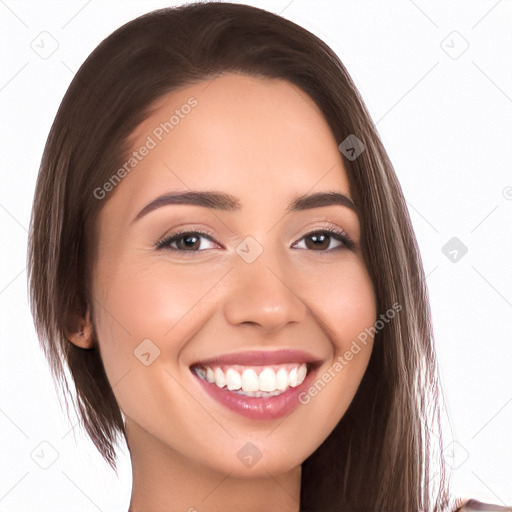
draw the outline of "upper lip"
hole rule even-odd
[[[199,361],[190,366],[237,365],[266,365],[264,366],[288,363],[308,363],[312,365],[320,364],[321,360],[306,352],[293,349],[283,349],[274,351],[262,350],[256,350],[236,352],[210,358]]]

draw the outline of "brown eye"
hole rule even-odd
[[[306,246],[309,250],[310,249],[326,250],[330,244],[331,238],[328,234],[324,233],[316,233],[318,234],[313,234],[306,237],[305,236]]]
[[[199,236],[190,234],[192,235],[186,235],[180,236],[175,239],[178,249],[189,250],[197,250],[200,246],[201,242],[201,238]]]
[[[329,251],[338,250],[346,248],[353,249],[353,244],[346,234],[341,231],[322,230],[309,233],[300,239],[297,245],[303,241],[303,247],[299,247],[295,244],[295,248],[312,250],[320,252],[321,251]]]
[[[162,240],[156,243],[156,246],[159,250],[164,248],[176,251],[189,252],[198,252],[206,249],[210,249],[215,247],[201,247],[205,244],[202,240],[207,240],[210,244],[215,245],[210,235],[202,232],[182,232],[180,233],[174,233]]]

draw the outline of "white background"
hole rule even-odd
[[[454,494],[512,505],[512,323],[512,272],[510,268],[512,249],[512,4],[511,0],[451,1],[326,1],[245,1],[282,15],[315,33],[334,49],[351,73],[373,117],[402,184],[421,249],[430,292],[436,338],[446,402],[455,441],[452,477]],[[0,414],[1,450],[0,511],[127,511],[131,486],[131,466],[125,451],[120,457],[118,478],[107,466],[71,415],[71,423],[62,411],[43,355],[39,348],[27,303],[26,282],[26,245],[32,196],[43,147],[58,106],[75,72],[100,41],[125,22],[153,9],[178,4],[161,1],[28,1],[0,0],[0,41],[1,181],[0,196],[1,252],[0,280],[1,384]],[[444,255],[441,248],[455,235],[468,247],[468,252],[455,264]],[[32,48],[46,36],[46,49],[51,42],[44,30],[59,44],[57,50],[44,60]],[[34,449],[49,464],[53,449],[41,442],[51,443],[59,457],[48,469],[43,469],[30,457]]]

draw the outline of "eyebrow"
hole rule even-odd
[[[239,212],[242,208],[241,202],[236,197],[222,192],[210,191],[189,191],[183,192],[168,193],[158,197],[146,205],[136,216],[130,223],[133,223],[149,213],[159,208],[170,205],[192,205],[232,212]],[[335,205],[340,205],[348,208],[357,213],[357,209],[354,203],[349,197],[341,193],[335,192],[320,192],[318,193],[298,196],[288,206],[286,213],[306,210],[319,207]]]

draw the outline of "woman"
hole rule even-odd
[[[132,460],[133,482],[130,510],[263,510],[304,511],[478,510],[479,503],[455,501],[449,494],[442,457],[438,376],[426,286],[420,256],[400,186],[363,102],[340,60],[322,41],[293,23],[262,10],[239,4],[209,3],[155,11],[124,25],[99,45],[77,73],[61,105],[46,146],[35,192],[29,251],[31,297],[36,328],[56,379],[66,385],[64,369],[69,368],[77,389],[77,406],[87,431],[106,460],[115,468],[115,445],[120,434],[126,439]]]

